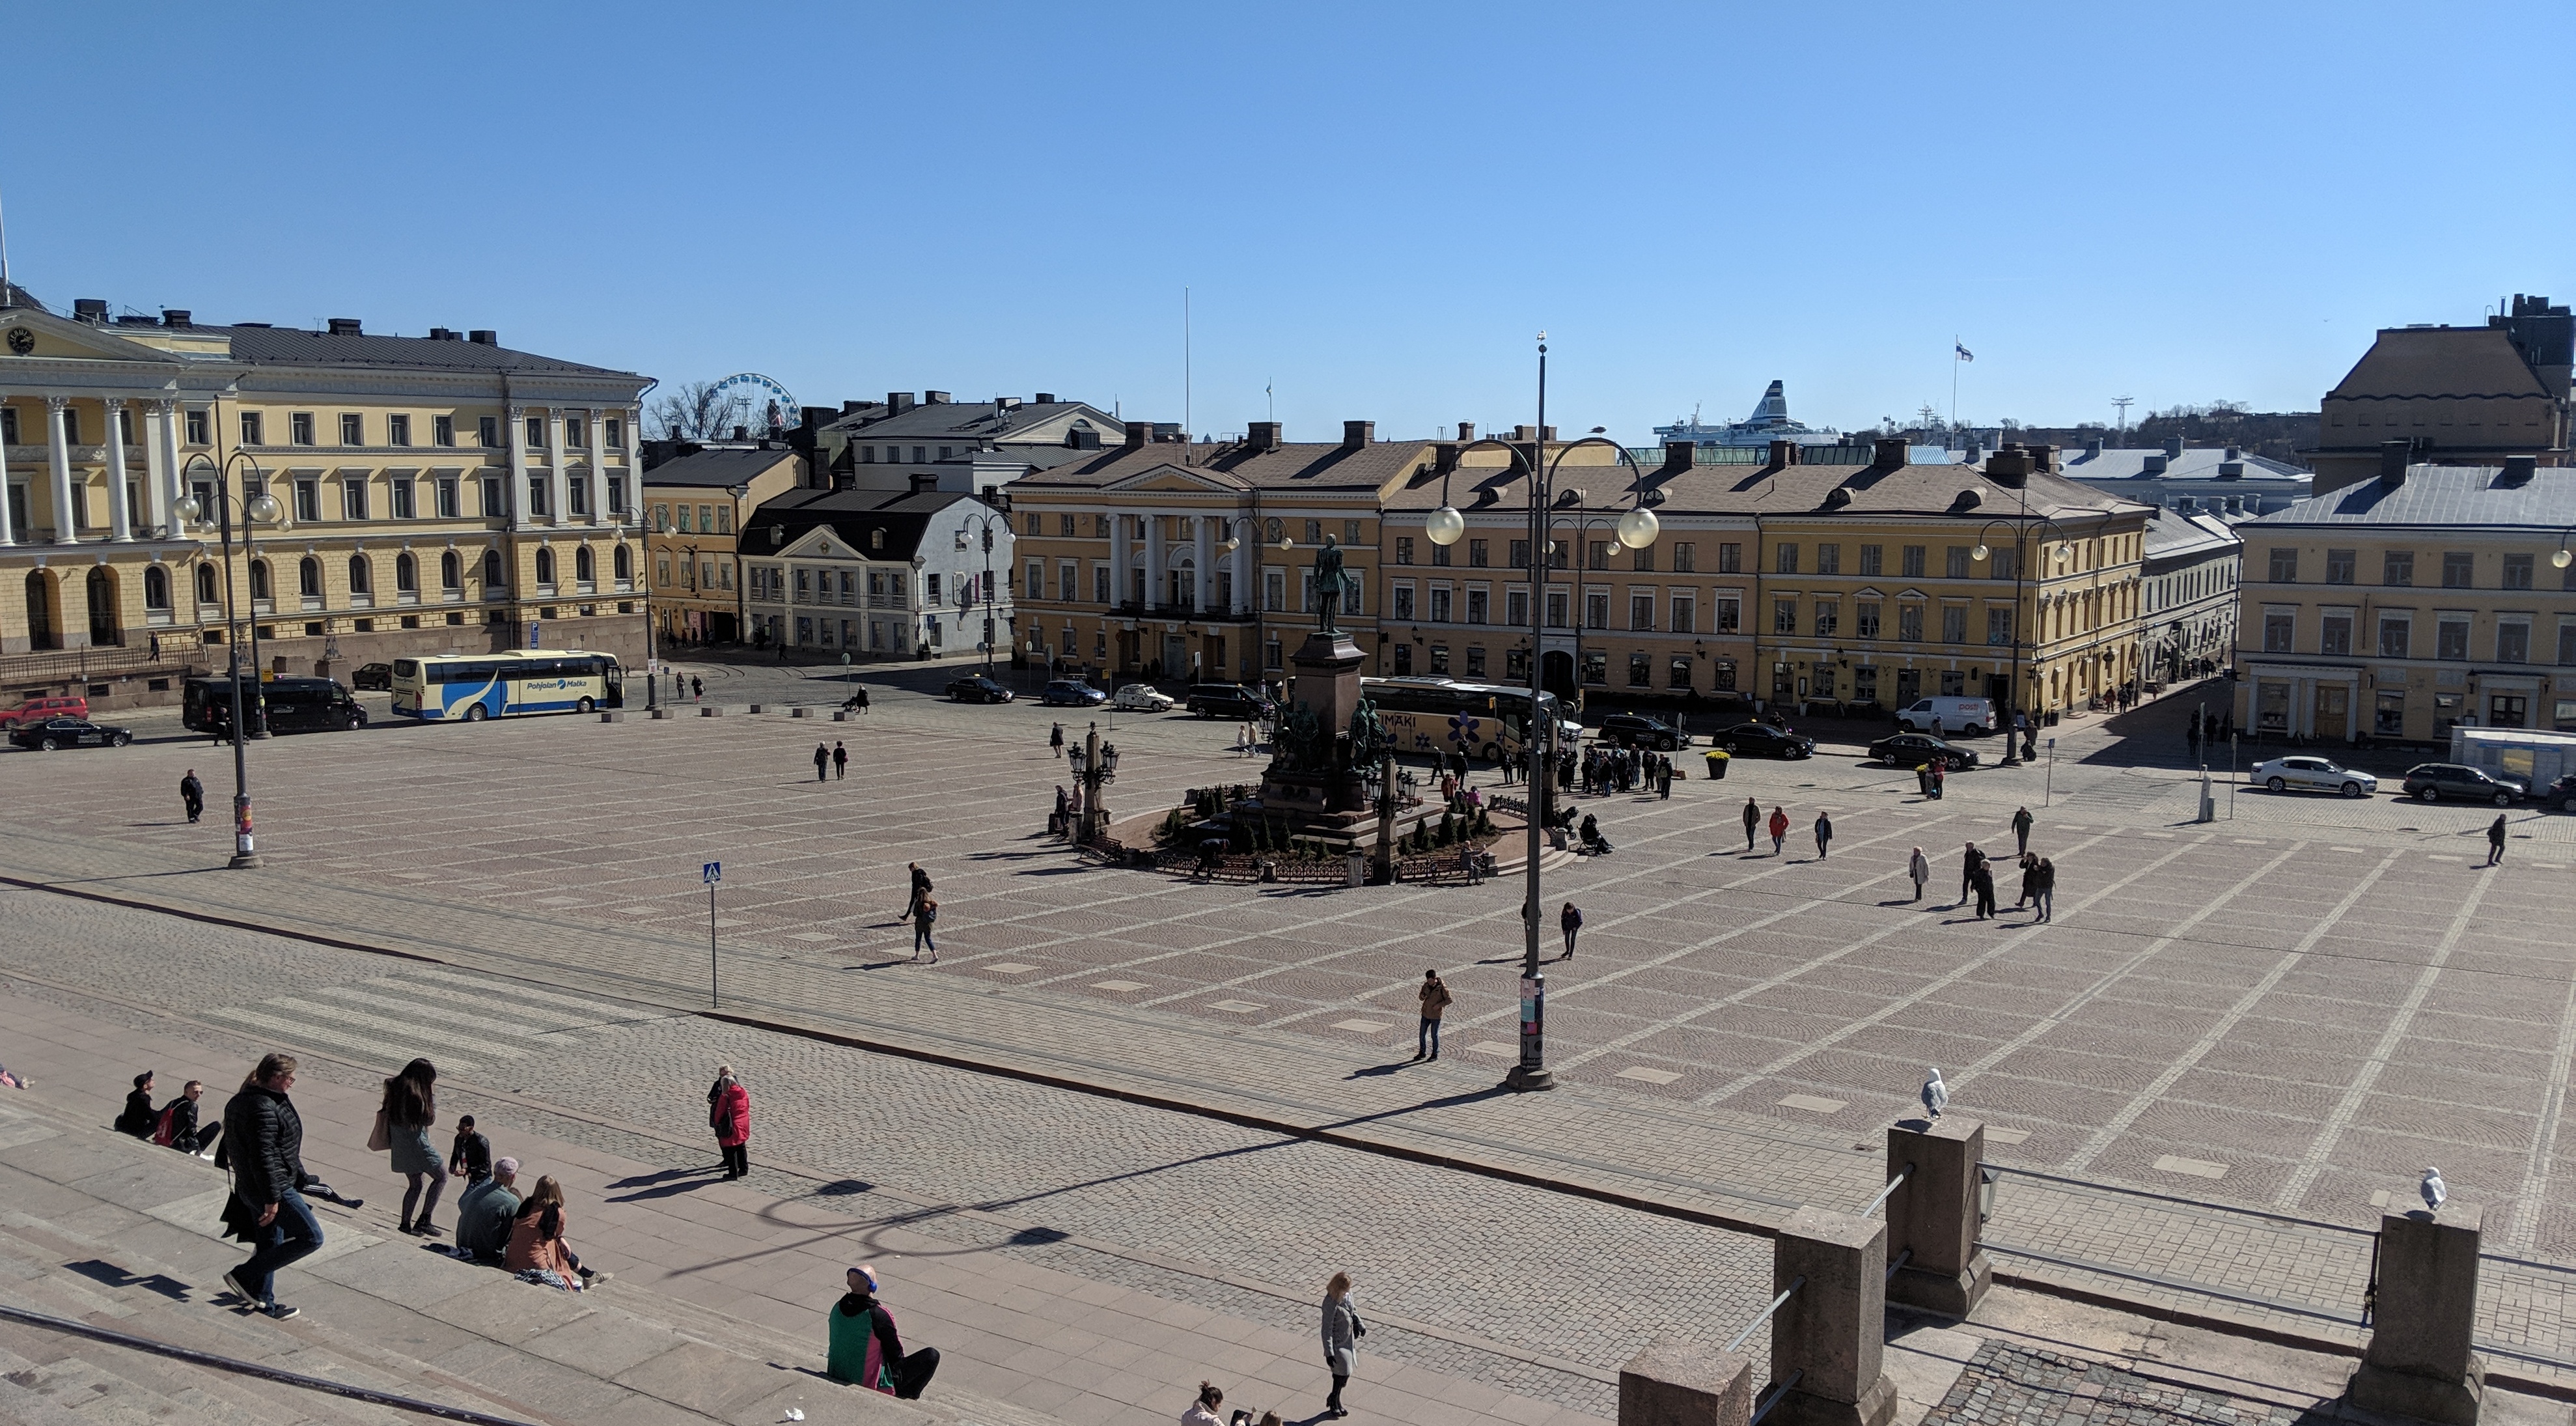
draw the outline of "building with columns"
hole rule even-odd
[[[1312,565],[1323,541],[1334,540],[1361,593],[1342,608],[1338,622],[1378,669],[1385,654],[1380,609],[1380,513],[1383,500],[1433,463],[1432,442],[1374,440],[1372,422],[1347,421],[1339,443],[1287,443],[1277,422],[1253,422],[1244,440],[1212,444],[1187,442],[1176,429],[1130,420],[1119,445],[1021,477],[1008,488],[1016,532],[1020,652],[1055,668],[1198,681],[1275,682],[1313,622]]]
[[[187,311],[110,317],[105,302],[84,300],[65,318],[10,290],[0,316],[0,679],[14,692],[76,679],[147,682],[222,665],[228,606],[257,638],[263,667],[306,674],[414,653],[543,646],[597,648],[639,663],[645,654],[645,584],[637,512],[640,376],[506,349],[490,331],[368,336],[356,319],[333,319],[324,330],[196,323]],[[244,502],[261,490],[276,497],[285,518],[242,545]],[[230,490],[236,544],[228,576],[212,523],[219,484]],[[183,527],[178,502],[193,493],[209,513],[198,528]]]

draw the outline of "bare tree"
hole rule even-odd
[[[715,382],[699,381],[678,386],[658,401],[648,413],[656,439],[715,440],[730,438],[735,426],[750,424],[750,403],[739,394],[721,391]]]

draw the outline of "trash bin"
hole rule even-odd
[[[1707,777],[1712,780],[1722,780],[1726,775],[1730,755],[1724,749],[1712,749],[1706,755]]]

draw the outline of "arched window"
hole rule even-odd
[[[631,547],[621,543],[614,548],[613,565],[616,579],[622,582],[629,581],[633,578],[633,556]]]
[[[441,589],[452,591],[461,589],[461,561],[455,551],[446,551],[441,558]]]
[[[318,559],[309,556],[302,559],[299,566],[299,592],[307,597],[319,597],[322,593],[322,579]]]
[[[417,593],[419,587],[416,557],[406,550],[398,555],[396,568],[397,580],[397,591],[403,593]]]
[[[576,580],[587,584],[596,580],[595,554],[587,544],[576,548]]]
[[[145,605],[148,610],[167,611],[172,607],[171,588],[168,570],[163,566],[156,564],[145,567],[144,586]]]
[[[215,604],[221,599],[213,565],[200,563],[196,566],[195,583],[197,601],[202,604]]]
[[[252,561],[250,565],[251,594],[254,599],[265,600],[273,597],[273,591],[270,565],[266,559]]]
[[[507,589],[502,556],[497,550],[487,550],[483,558],[483,579],[487,592],[495,592]]]
[[[536,580],[541,587],[555,584],[556,564],[554,554],[551,548],[541,547],[536,554]]]
[[[372,568],[370,559],[363,554],[353,554],[349,561],[349,586],[352,593],[365,594],[372,592]]]

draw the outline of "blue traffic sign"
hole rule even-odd
[[[721,862],[710,862],[705,864],[702,869],[702,879],[704,883],[711,886],[721,882]]]

